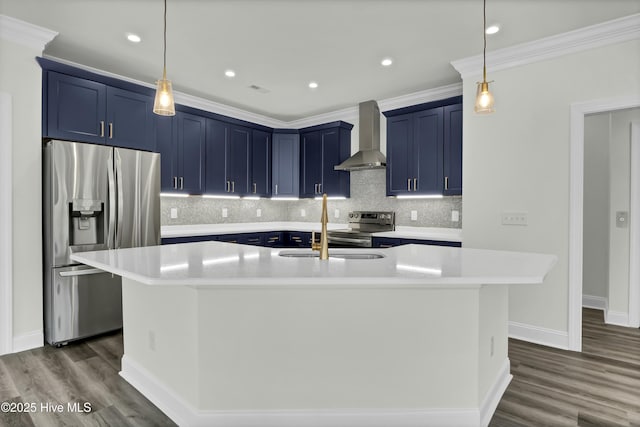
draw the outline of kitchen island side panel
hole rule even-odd
[[[159,385],[169,390],[194,409],[199,405],[197,392],[198,374],[198,317],[197,290],[185,286],[151,287],[127,278],[122,278],[123,306],[123,334],[124,340],[123,377],[129,381],[125,360],[137,367],[142,367],[148,376],[154,378]],[[157,404],[151,396],[146,396],[153,402]]]

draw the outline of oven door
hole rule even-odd
[[[329,232],[327,233],[328,243],[330,248],[368,248],[372,247],[372,239],[370,235],[358,233],[347,233],[343,232],[339,233]]]

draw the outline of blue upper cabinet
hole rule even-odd
[[[350,193],[350,175],[348,171],[337,171],[333,168],[348,158],[350,154],[351,144],[351,131],[353,125],[340,121],[303,129],[300,132],[301,146],[300,151],[300,197],[315,197],[325,193],[329,196],[337,196],[348,197]]]
[[[155,151],[154,128],[153,99],[149,96],[117,88],[107,86],[107,122],[106,143],[113,146],[150,151]]]
[[[444,184],[444,195],[462,195],[462,104],[457,104],[444,107],[444,152],[443,156]]]
[[[259,130],[253,130],[252,134],[251,151],[250,155],[251,159],[250,188],[249,188],[251,196],[258,196],[267,197],[271,195],[271,133]]]
[[[85,142],[104,143],[106,132],[106,85],[54,72],[49,72],[47,76],[47,101],[46,118],[47,130],[43,136]]]
[[[236,195],[241,196],[249,194],[249,152],[251,144],[251,129],[235,125],[231,125],[229,128],[226,150],[226,154],[227,192]]]
[[[462,190],[462,111],[461,96],[418,106],[409,107],[384,113],[387,117],[387,195],[459,195]]]
[[[47,77],[46,125],[43,136],[76,141],[106,144],[114,146],[151,151],[155,149],[153,112],[153,100],[150,96],[109,86],[104,84],[60,73],[49,71]]]
[[[180,111],[177,111],[175,117],[156,117],[156,149],[161,153],[161,188],[163,192],[169,192],[191,194],[202,194],[205,187],[205,152],[206,118]]]
[[[226,149],[227,134],[229,129],[227,124],[218,120],[212,119],[207,119],[206,138],[206,194],[223,194],[227,192]]]
[[[300,158],[300,142],[298,133],[280,133],[274,130],[272,148],[272,187],[271,191],[272,197],[299,197],[299,182],[300,174],[299,170]]]

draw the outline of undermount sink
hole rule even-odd
[[[380,253],[364,251],[346,251],[342,250],[338,251],[329,250],[329,258],[346,259],[368,260],[384,258],[384,255]],[[282,257],[299,258],[319,258],[319,251],[281,251],[278,255]]]

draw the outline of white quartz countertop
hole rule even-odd
[[[161,236],[164,238],[198,236],[222,234],[266,232],[275,231],[296,231],[303,232],[320,231],[320,222],[258,222],[256,223],[238,223],[183,225],[169,225],[161,227]],[[423,227],[397,226],[395,231],[377,233],[373,236],[380,237],[402,238],[462,242],[462,233],[460,229]],[[331,230],[348,228],[348,224],[334,223],[329,223],[327,228]]]
[[[421,245],[408,245],[385,249],[332,249],[329,259],[282,257],[281,253],[310,253],[310,249],[278,249],[219,242],[190,243],[79,253],[71,255],[71,259],[148,285],[185,285],[209,287],[291,287],[302,288],[314,286],[352,288],[399,288],[476,287],[489,284],[532,284],[541,283],[558,258],[552,255]],[[379,259],[344,259],[331,256],[354,252],[384,255]]]

